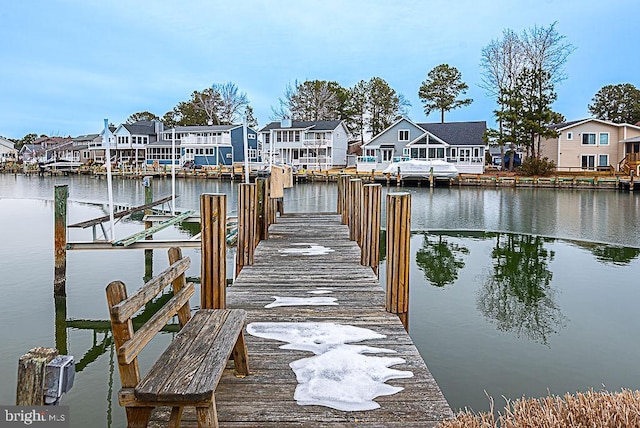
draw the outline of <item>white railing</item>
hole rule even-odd
[[[327,139],[304,139],[302,142],[303,145],[307,147],[325,147],[331,144],[331,140]]]
[[[186,145],[224,145],[231,146],[231,138],[227,135],[223,136],[183,136],[180,140],[181,146],[183,147]]]

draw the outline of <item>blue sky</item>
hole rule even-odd
[[[202,90],[214,83],[233,82],[247,94],[261,127],[265,124],[288,83],[310,79],[334,80],[346,87],[379,75],[412,103],[408,117],[419,122],[439,121],[437,113],[425,118],[417,92],[428,71],[444,62],[459,69],[474,101],[470,106],[447,113],[446,121],[485,120],[492,126],[494,103],[479,86],[481,49],[508,27],[518,32],[535,25],[547,26],[557,20],[557,31],[577,48],[566,64],[568,79],[557,86],[558,99],[553,107],[571,120],[590,116],[586,107],[602,85],[630,82],[640,88],[640,10],[637,0],[427,0],[415,1],[345,0],[299,1],[259,0],[128,0],[23,0],[2,2],[0,9],[0,135],[17,139],[30,132],[61,136],[99,132],[104,117],[117,125],[133,113],[147,110],[161,116],[196,90]]]

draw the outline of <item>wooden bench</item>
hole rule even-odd
[[[168,406],[172,408],[169,427],[179,427],[184,406],[194,406],[196,410],[199,427],[218,427],[214,392],[229,359],[233,356],[235,375],[243,377],[249,374],[247,352],[243,334],[246,312],[240,309],[201,309],[191,317],[189,299],[194,293],[194,285],[186,282],[185,273],[190,265],[189,257],[183,258],[179,248],[170,248],[169,253],[170,266],[128,298],[125,283],[116,280],[108,285],[106,291],[122,387],[119,393],[119,404],[125,407],[128,427],[146,427],[152,412],[157,406]],[[176,314],[181,330],[145,376],[141,380],[137,356],[153,338]],[[170,285],[174,295],[142,326],[134,332],[131,318],[145,305]]]

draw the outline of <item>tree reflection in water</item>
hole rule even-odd
[[[552,273],[548,268],[548,263],[553,260],[554,253],[544,248],[544,243],[551,240],[537,236],[495,233],[496,244],[492,251],[493,269],[478,292],[477,304],[479,309],[486,317],[495,322],[498,330],[513,332],[519,337],[524,336],[531,340],[547,345],[550,336],[566,326],[566,319],[555,301],[556,291],[550,287]]]
[[[442,287],[455,282],[458,277],[458,271],[463,268],[465,264],[462,257],[458,257],[458,255],[465,255],[470,252],[466,247],[444,240],[442,234],[437,235],[437,240],[431,240],[429,234],[423,232],[423,241],[422,248],[416,252],[416,263],[419,269],[424,272],[425,279],[435,286]]]

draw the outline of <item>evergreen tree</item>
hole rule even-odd
[[[598,119],[607,120],[616,123],[624,123],[635,124],[640,122],[640,90],[630,83],[610,85],[604,86],[597,92],[592,100],[592,104],[588,106],[589,111]]]
[[[373,77],[368,84],[369,88],[367,104],[368,115],[367,122],[368,130],[375,136],[392,124],[398,116],[400,105],[400,98],[394,89],[392,89],[384,79],[377,77]]]
[[[441,111],[441,122],[444,123],[445,112],[464,106],[471,104],[473,100],[469,98],[459,99],[460,95],[464,95],[468,89],[468,85],[462,81],[462,76],[458,69],[447,64],[440,64],[429,72],[425,81],[421,84],[418,95],[424,105],[424,110],[426,117],[433,111]]]

